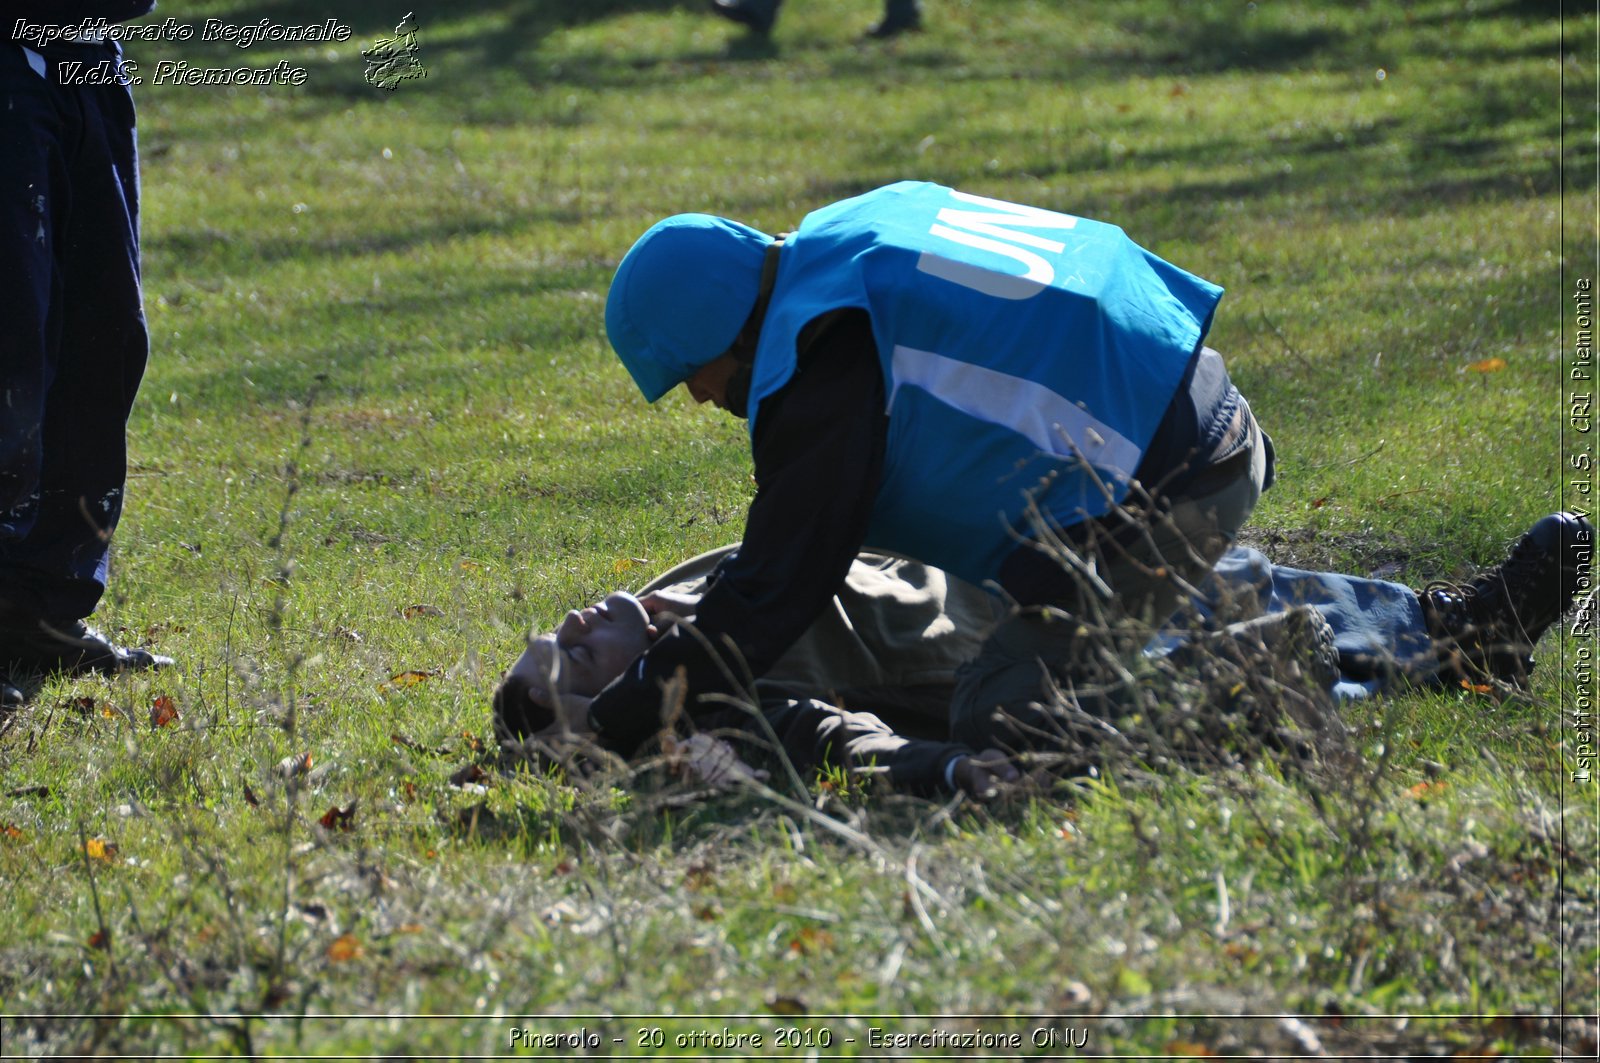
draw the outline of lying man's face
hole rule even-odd
[[[615,592],[596,605],[569,612],[554,634],[534,637],[494,692],[496,727],[505,736],[523,738],[556,725],[558,705],[573,730],[584,730],[574,712],[586,716],[587,702],[648,648],[659,632],[640,602],[627,592]]]
[[[590,697],[595,695],[647,649],[658,633],[644,607],[633,595],[618,590],[596,605],[568,612],[553,636],[543,636],[553,640],[562,691]]]
[[[638,600],[627,592],[616,592],[594,606],[568,612],[555,633],[535,637],[507,675],[501,690],[516,689],[522,697],[530,691],[537,702],[546,703],[551,676],[557,693],[593,697],[649,647],[659,632]]]

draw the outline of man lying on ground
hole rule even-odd
[[[1191,667],[1224,638],[1273,655],[1299,657],[1312,684],[1340,701],[1369,696],[1400,685],[1452,685],[1464,679],[1526,685],[1533,646],[1588,584],[1594,529],[1580,516],[1559,513],[1542,519],[1518,541],[1505,561],[1462,584],[1433,583],[1419,592],[1393,582],[1272,565],[1257,550],[1231,548],[1194,600],[1154,637],[1145,651]],[[863,553],[825,613],[752,690],[777,740],[797,767],[878,765],[898,785],[912,789],[960,789],[980,795],[1012,776],[995,749],[979,754],[950,740],[949,706],[958,667],[1006,613],[995,597],[929,566]],[[535,638],[495,694],[495,725],[502,740],[519,740],[549,728],[595,734],[587,719],[588,702],[655,640],[673,616],[692,617],[706,584],[736,546],[699,556],[658,578],[635,596],[620,592],[591,608],[570,612],[556,633]],[[710,726],[761,730],[750,709],[731,709]],[[1079,702],[1091,712],[1111,713],[1114,699],[1097,705],[1086,695]]]
[[[919,562],[862,553],[828,607],[771,670],[747,688],[755,705],[734,705],[696,721],[698,730],[774,741],[799,771],[836,767],[882,771],[897,788],[914,792],[957,791],[983,797],[1018,774],[997,749],[981,753],[949,740],[948,707],[958,665],[1005,612],[996,598]],[[590,700],[659,637],[669,615],[691,617],[711,575],[737,548],[729,546],[686,561],[634,594],[620,591],[585,609],[570,611],[555,633],[535,636],[495,693],[495,725],[502,742],[566,729],[593,736],[585,714]],[[629,756],[635,749],[609,746],[613,752]]]

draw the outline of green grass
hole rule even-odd
[[[1090,1028],[1085,1053],[1302,1053],[1301,1035],[1269,1015],[1300,1013],[1329,1052],[1552,1052],[1578,1035],[1555,1020],[1469,1017],[1595,1009],[1595,792],[1562,785],[1573,683],[1550,636],[1530,700],[1416,694],[1352,711],[1361,763],[1298,774],[1265,757],[1247,771],[1116,770],[992,812],[818,786],[810,794],[694,801],[659,771],[579,781],[522,772],[452,786],[459,769],[488,760],[488,694],[530,626],[738,535],[752,488],[742,425],[674,396],[647,408],[605,344],[601,307],[615,261],[650,221],[679,209],[718,211],[776,231],[837,197],[910,176],[1113,221],[1161,255],[1229,288],[1211,336],[1278,447],[1279,475],[1249,534],[1280,558],[1424,581],[1478,568],[1561,499],[1561,333],[1594,230],[1594,18],[1533,3],[927,0],[929,32],[884,46],[855,40],[876,9],[866,0],[794,0],[769,47],[746,40],[687,0],[481,0],[416,9],[426,78],[383,93],[363,83],[358,46],[388,32],[404,9],[357,0],[337,6],[356,36],[337,46],[131,45],[139,61],[308,66],[302,89],[140,87],[146,293],[154,356],[129,429],[134,468],[103,621],[182,660],[157,678],[51,683],[0,729],[0,1012],[5,1052],[506,1054],[508,1028],[589,1029],[633,1052],[640,1026],[679,1032],[826,1027],[834,1054],[868,1054],[865,1015],[981,1014],[876,1022],[892,1030]],[[184,22],[321,21],[327,5],[204,0],[167,13]],[[307,751],[312,770],[290,789],[275,767]],[[155,729],[149,706],[170,696],[181,720]],[[87,859],[80,837],[114,843],[113,860]],[[349,830],[317,824],[354,803]],[[730,1018],[644,1020],[659,1011]]]

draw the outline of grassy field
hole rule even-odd
[[[873,0],[792,0],[770,44],[750,40],[687,0],[471,0],[415,6],[425,76],[386,93],[364,83],[360,46],[391,31],[407,4],[167,0],[160,11],[180,24],[345,21],[355,36],[332,45],[139,43],[146,298],[154,354],[130,427],[133,471],[103,624],[181,660],[158,677],[51,683],[0,725],[0,1047],[12,1055],[512,1055],[510,1030],[594,1032],[602,1054],[704,1055],[706,1032],[760,1033],[773,1055],[938,1055],[972,1050],[870,1047],[868,1030],[1016,1033],[1027,1055],[1559,1054],[1593,1044],[1594,1024],[1548,1017],[1596,1010],[1596,791],[1572,786],[1570,635],[1547,637],[1530,699],[1423,692],[1350,710],[1360,760],[1299,771],[1273,757],[1205,773],[1129,763],[998,809],[932,803],[821,779],[803,791],[703,799],[656,768],[586,780],[494,769],[488,695],[530,627],[739,535],[751,488],[743,425],[676,395],[647,408],[605,344],[601,307],[617,258],[652,220],[682,209],[718,211],[775,232],[827,201],[906,177],[1117,222],[1148,248],[1229,288],[1211,337],[1277,444],[1280,480],[1253,517],[1250,539],[1278,558],[1421,582],[1470,573],[1562,498],[1563,332],[1594,241],[1595,16],[1532,1],[927,0],[928,32],[886,45],[857,39],[879,12]],[[306,67],[298,89],[153,84],[158,62]]]

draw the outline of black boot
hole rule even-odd
[[[1533,666],[1531,650],[1543,633],[1567,611],[1578,588],[1580,564],[1592,560],[1594,529],[1584,517],[1562,512],[1542,518],[1515,544],[1506,560],[1462,585],[1445,582],[1430,583],[1418,596],[1447,678],[1479,679],[1485,676],[1523,686]]]
[[[905,32],[913,32],[922,30],[921,10],[919,0],[886,0],[884,15],[880,22],[868,30],[868,36],[881,39],[895,36]]]
[[[81,621],[53,625],[42,621],[25,627],[0,629],[0,665],[15,674],[28,673],[77,675],[91,673],[110,674],[164,667],[174,663],[172,659],[143,649],[119,646],[103,633]]]
[[[775,23],[781,0],[710,0],[713,12],[723,17],[746,26],[754,33],[765,36],[770,33]]]

